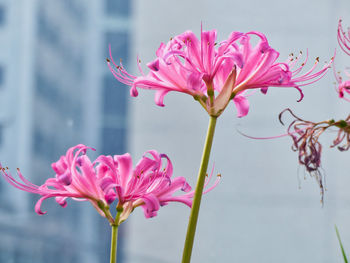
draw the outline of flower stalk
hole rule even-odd
[[[183,254],[182,263],[190,263],[192,251],[194,240],[199,212],[203,190],[209,159],[213,140],[216,124],[217,117],[211,115],[210,119],[205,143],[203,151],[202,156],[197,183],[194,195],[190,217],[187,230],[186,238],[184,246]]]
[[[116,263],[117,261],[117,244],[118,228],[119,226],[115,224],[110,226],[112,227],[111,239],[111,243],[110,258],[110,263]]]
[[[113,223],[111,223],[112,232],[111,233],[111,240],[110,259],[110,263],[116,263],[117,261],[117,248],[118,230],[120,223],[121,225],[120,218],[120,217],[123,211],[124,210],[122,205],[119,202],[116,208],[117,212],[115,219]]]

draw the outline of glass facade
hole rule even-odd
[[[106,7],[106,14],[112,16],[129,16],[130,14],[131,5],[131,1],[119,0],[106,0],[105,9]]]
[[[108,70],[104,78],[103,93],[103,101],[102,105],[103,109],[104,124],[102,130],[102,148],[104,153],[113,154],[120,154],[125,152],[126,148],[126,127],[128,92],[128,88],[114,79],[113,75]],[[129,49],[129,35],[127,31],[117,31],[113,32],[107,32],[105,38],[105,43],[106,53],[109,47],[110,45],[112,54],[116,61],[122,60],[124,66],[126,66]]]
[[[0,65],[0,89],[1,89],[5,82],[5,72],[4,67]]]
[[[126,64],[128,57],[129,35],[128,28],[115,30],[113,26],[105,27],[103,20],[115,15],[126,19],[130,14],[130,1],[97,1],[94,6],[87,6],[84,0],[38,0],[33,8],[26,8],[32,4],[26,1],[26,6],[13,3],[10,15],[28,11],[24,17],[15,17],[11,30],[11,37],[16,37],[16,43],[21,43],[13,49],[21,48],[21,58],[29,61],[30,67],[26,67],[29,79],[24,88],[29,99],[24,99],[25,119],[30,125],[14,129],[21,132],[11,134],[14,141],[25,132],[29,144],[12,151],[16,154],[24,149],[26,169],[22,169],[22,163],[16,159],[10,160],[11,172],[16,173],[14,164],[20,167],[25,177],[35,184],[41,185],[48,178],[55,175],[50,166],[70,147],[80,143],[86,144],[88,129],[93,129],[92,135],[98,154],[124,154],[127,150],[127,106],[128,88],[121,86],[112,76],[105,64],[100,64],[100,60],[94,62],[91,68],[84,63],[92,57],[103,58],[104,54],[108,54],[108,43],[112,45],[112,52]],[[8,200],[0,203],[0,263],[11,263],[56,263],[61,262],[88,263],[107,262],[109,257],[110,229],[108,222],[98,214],[88,202],[77,202],[69,200],[67,208],[62,208],[56,203],[54,198],[47,200],[43,203],[42,210],[49,213],[41,217],[34,213],[34,207],[40,196],[21,192],[0,180],[0,196],[24,197],[26,202],[17,202],[18,207],[13,203],[17,200]],[[6,70],[6,83],[19,83],[18,79],[12,79],[11,67],[1,60],[0,71],[0,89],[5,80]],[[88,102],[92,85],[87,80],[93,70],[93,81],[99,82],[92,92],[100,103],[92,105]],[[90,45],[89,39],[93,35],[102,36],[103,48]],[[29,17],[33,23],[32,34],[20,23]],[[5,21],[5,7],[0,4],[0,27]],[[89,21],[91,14],[100,20],[99,27]],[[17,100],[20,90],[10,88],[11,96]],[[122,226],[119,232],[120,241],[117,246],[122,247],[124,231]],[[31,49],[27,48],[23,35],[31,39]],[[2,149],[2,136],[3,128],[0,124],[0,152]],[[20,111],[16,112],[15,120],[24,119]],[[118,262],[123,262],[122,248],[118,254]],[[25,35],[17,34],[23,29],[27,30]],[[17,72],[16,77],[21,78],[21,72]],[[20,225],[25,220],[26,225]],[[91,160],[95,156],[91,153]]]
[[[4,25],[6,21],[6,11],[4,5],[0,5],[0,26]]]
[[[103,102],[103,107],[104,125],[101,132],[102,138],[102,149],[105,154],[123,154],[126,150],[126,129],[127,107],[127,103],[129,94],[129,89],[122,84],[116,81],[111,74],[106,74],[104,83]]]
[[[129,91],[125,85],[115,80],[112,74],[106,74],[103,85],[104,89],[103,94],[103,108],[104,114],[109,115],[114,115],[122,117],[124,119],[127,113],[127,103],[129,95]]]

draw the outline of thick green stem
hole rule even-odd
[[[193,246],[196,229],[201,200],[204,186],[207,169],[211,150],[215,129],[217,117],[211,116],[207,132],[207,135],[203,151],[199,173],[192,206],[187,232],[183,253],[182,263],[189,263],[191,259],[192,250]]]
[[[117,261],[117,243],[118,229],[118,225],[111,225],[112,229],[111,237],[111,241],[110,258],[110,263],[116,263]]]

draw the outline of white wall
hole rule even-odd
[[[257,141],[246,138],[237,133],[237,129],[253,136],[270,136],[284,133],[286,129],[278,123],[277,114],[287,107],[293,108],[297,114],[315,121],[330,118],[345,118],[349,104],[339,100],[334,89],[334,80],[331,70],[327,76],[317,83],[304,89],[306,98],[300,103],[295,102],[299,97],[297,90],[271,88],[266,96],[258,93],[250,97],[251,111],[245,119],[237,119],[235,110],[232,104],[219,119],[215,136],[210,166],[215,162],[215,172],[223,174],[220,185],[203,199],[192,262],[284,262],[288,263],[303,262],[342,262],[334,230],[334,223],[340,228],[345,247],[350,251],[350,226],[349,191],[350,181],[348,173],[349,165],[346,161],[349,154],[327,148],[335,134],[324,136],[323,167],[327,177],[327,189],[324,207],[320,205],[319,189],[315,181],[307,175],[305,181],[303,167],[298,168],[297,154],[290,150],[291,138]],[[231,31],[260,31],[267,35],[271,46],[281,52],[280,61],[285,61],[289,53],[309,49],[310,58],[308,67],[312,67],[314,58],[318,56],[324,61],[330,59],[336,46],[336,30],[339,17],[343,17],[345,26],[350,24],[350,3],[346,1],[249,1],[177,1],[135,0],[134,5],[134,36],[132,58],[138,54],[143,62],[151,61],[161,41],[166,42],[171,37],[190,29],[199,34],[201,21],[205,30],[217,28],[219,41],[225,39]],[[133,156],[139,158],[144,151],[152,148],[168,154],[173,161],[175,176],[185,176],[194,185],[209,117],[192,98],[183,94],[169,93],[165,99],[166,108],[159,108],[153,103],[153,91],[141,91],[139,97],[131,101],[130,145]],[[135,211],[125,226],[128,234],[125,249],[128,263],[163,262],[180,262],[189,211],[187,207],[177,204],[171,204],[160,210],[156,218],[146,220],[141,210]],[[338,52],[340,58],[336,65],[339,69],[344,68],[347,60],[349,65],[350,58]],[[302,183],[299,191],[298,177]]]

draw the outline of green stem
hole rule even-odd
[[[111,225],[112,229],[111,238],[111,242],[110,259],[110,263],[116,263],[117,261],[117,243],[118,229],[118,225]]]
[[[336,233],[341,249],[341,250],[343,257],[345,263],[348,263],[347,257],[343,246],[342,243],[339,232],[337,226],[335,226]]]
[[[195,190],[193,202],[187,230],[187,233],[183,252],[182,263],[189,263],[191,259],[192,250],[193,246],[196,229],[201,200],[203,191],[208,164],[212,145],[215,130],[216,122],[217,117],[211,116],[208,128],[207,133],[206,139],[203,151],[196,188]]]

